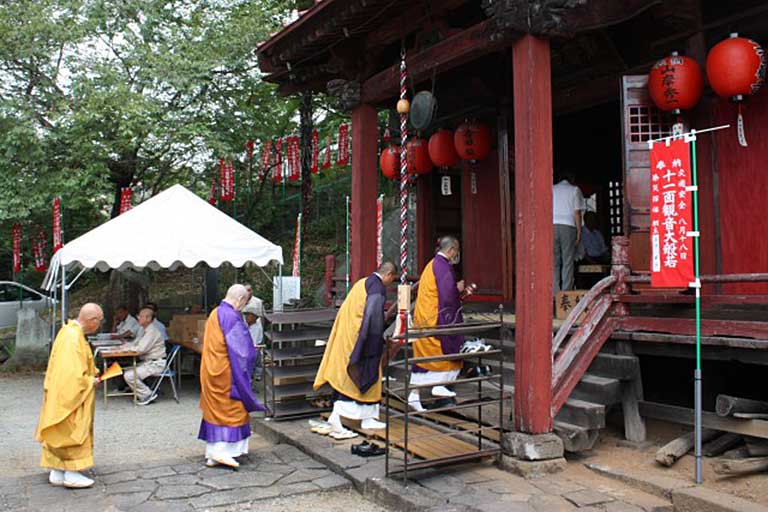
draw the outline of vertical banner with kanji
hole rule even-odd
[[[39,272],[46,272],[46,240],[45,235],[42,230],[39,230],[36,238],[33,242],[33,253],[35,269]]]
[[[289,168],[288,177],[289,181],[299,181],[301,176],[300,152],[299,141],[299,136],[292,136],[287,138],[287,146],[286,151],[288,162],[288,170]]]
[[[58,197],[53,200],[53,221],[52,225],[53,251],[54,253],[63,247],[62,228],[62,222],[61,201]]]
[[[349,161],[349,126],[346,124],[341,124],[339,128],[337,160],[337,165],[341,167],[348,165]]]
[[[327,139],[327,145],[322,166],[321,165],[322,170],[327,170],[331,168],[332,164],[332,138],[329,132]]]
[[[383,259],[382,231],[383,221],[383,195],[380,195],[377,199],[377,232],[376,236],[377,252],[376,250],[377,258],[377,267],[381,266]]]
[[[282,139],[278,139],[275,144],[275,165],[273,173],[273,181],[276,183],[281,183],[283,178],[282,175],[282,151],[283,141]]]
[[[216,179],[215,175],[212,179],[210,191],[208,199],[208,202],[212,205],[216,205],[217,187]]]
[[[234,165],[232,161],[228,161],[224,159],[220,159],[220,199],[223,201],[232,201],[234,198]]]
[[[301,218],[302,216],[300,212],[297,217],[296,224],[296,231],[294,247],[293,254],[293,260],[292,277],[300,277],[300,264],[301,242]]]
[[[262,152],[261,162],[262,172],[262,179],[265,179],[271,162],[272,142],[271,140],[267,140],[264,144]]]
[[[132,208],[132,187],[125,187],[121,189],[119,209],[118,216],[128,211]]]
[[[13,264],[13,273],[19,273],[21,269],[21,248],[22,228],[20,224],[17,223],[12,226],[12,234],[13,254],[12,258]]]
[[[312,174],[317,174],[319,171],[319,139],[318,130],[314,129],[311,135],[311,164],[310,168]]]
[[[650,230],[651,252],[651,283],[653,287],[687,288],[694,280],[694,266],[693,239],[689,234],[692,230],[692,209],[690,204],[688,187],[690,183],[690,151],[688,143],[683,138],[653,143],[650,152],[651,167],[650,172]]]

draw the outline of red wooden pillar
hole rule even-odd
[[[376,210],[377,188],[377,111],[372,107],[363,103],[352,111],[352,167],[351,210],[350,219],[351,225],[350,248],[350,278],[353,283],[364,276],[374,271],[376,266]]]
[[[553,309],[552,286],[553,248],[552,197],[553,174],[552,165],[552,116],[550,46],[548,40],[526,35],[513,45],[513,77],[514,111],[516,240],[515,248],[516,286],[515,309],[516,314],[515,387],[514,400],[516,429],[532,435],[552,431],[551,403],[552,399],[552,327]]]

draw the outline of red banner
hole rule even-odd
[[[301,241],[301,213],[299,213],[297,217],[296,224],[296,231],[294,247],[293,254],[293,260],[292,277],[300,277],[300,263]]]
[[[336,164],[341,167],[348,165],[349,161],[349,126],[346,124],[342,124],[339,128],[337,159]]]
[[[211,205],[216,205],[217,187],[216,179],[215,175],[212,179],[212,180],[208,201]]]
[[[267,175],[271,161],[272,144],[272,140],[267,140],[263,147],[261,160],[262,174],[262,179],[264,179]]]
[[[128,211],[132,208],[132,187],[125,187],[121,189],[119,210],[118,215],[120,215]]]
[[[282,139],[278,139],[275,144],[275,165],[273,173],[273,181],[276,183],[281,183],[283,178],[282,160],[283,154],[282,156],[283,141]]]
[[[332,141],[331,135],[329,132],[327,139],[327,146],[322,165],[322,170],[327,170],[331,168],[332,164],[332,147],[331,149]]]
[[[62,226],[61,203],[60,198],[55,198],[53,202],[53,235],[52,233],[53,241],[53,251],[54,253],[63,247],[62,230]]]
[[[223,201],[233,201],[235,192],[234,175],[234,167],[233,162],[222,159],[220,159],[220,199]]]
[[[19,273],[21,269],[21,247],[22,229],[21,225],[17,223],[12,226],[13,259],[13,273]]]
[[[41,229],[32,244],[35,269],[39,272],[46,272],[46,242],[45,235]]]
[[[245,145],[246,151],[246,152],[248,159],[252,159],[253,157],[254,150],[255,144],[253,140],[248,140]]]
[[[293,136],[288,138],[288,145],[287,149],[288,153],[289,177],[289,181],[299,181],[301,177],[300,145],[298,136]]]
[[[383,195],[380,195],[377,199],[377,237],[376,241],[377,245],[377,267],[381,266],[383,258],[382,233],[383,219]]]
[[[319,139],[318,132],[316,129],[312,131],[311,138],[311,162],[310,169],[312,174],[317,174],[319,171]]]
[[[687,235],[692,229],[692,211],[687,188],[690,183],[690,152],[688,143],[682,139],[674,139],[668,144],[664,142],[654,143],[650,151],[651,170],[650,215],[651,264],[652,287],[660,287],[687,288],[694,280],[694,267],[693,238]]]

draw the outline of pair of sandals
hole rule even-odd
[[[368,441],[364,441],[359,444],[351,446],[351,453],[358,456],[362,457],[366,457],[379,456],[385,454],[385,449],[381,447],[376,444],[370,443]]]
[[[310,403],[313,407],[318,408],[326,409],[331,407],[333,402],[329,399],[318,398],[313,400]]]
[[[345,428],[340,431],[335,431],[332,425],[328,422],[309,419],[310,431],[321,435],[327,435],[336,440],[343,440],[355,438],[359,434]]]

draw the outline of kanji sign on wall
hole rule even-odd
[[[692,230],[692,209],[688,187],[691,179],[690,154],[689,144],[683,138],[653,143],[650,152],[650,231],[651,253],[651,283],[653,287],[687,288],[694,280],[694,263],[693,238],[689,235]]]

